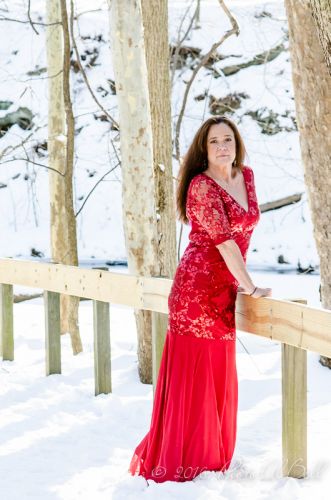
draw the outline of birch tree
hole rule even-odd
[[[289,28],[290,50],[297,122],[300,136],[301,153],[308,198],[314,229],[314,236],[320,261],[321,289],[321,301],[324,308],[331,309],[331,201],[331,165],[330,161],[331,141],[331,96],[330,92],[331,84],[331,78],[327,68],[323,52],[312,17],[311,4],[309,0],[285,0]],[[320,360],[322,364],[331,368],[331,360],[322,356]]]
[[[156,210],[154,196],[153,154],[152,128],[143,30],[141,6],[140,1],[111,0],[110,5],[110,35],[112,56],[118,100],[119,111],[122,176],[122,201],[124,230],[129,272],[136,275],[153,276],[161,275],[158,260],[158,239]],[[151,316],[150,311],[138,310],[135,313],[138,337],[138,355],[140,380],[144,383],[152,383]]]
[[[74,123],[70,95],[70,43],[66,5],[65,0],[49,0],[47,4],[47,43],[48,87],[48,143],[49,165],[53,169],[49,171],[50,207],[50,222],[51,250],[53,262],[71,265],[78,265],[76,226],[73,203],[73,163],[74,141]],[[79,298],[62,295],[61,300],[61,333],[70,333],[72,346],[74,354],[81,352],[82,348],[78,325],[78,314]]]

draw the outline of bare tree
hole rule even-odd
[[[330,161],[331,141],[331,97],[330,93],[331,81],[323,53],[312,18],[311,4],[309,0],[285,0],[289,28],[291,63],[292,61],[292,74],[295,97],[296,115],[300,137],[301,153],[308,198],[314,229],[314,236],[320,260],[321,286],[321,300],[324,308],[331,309],[331,247],[330,243],[331,235],[331,200],[330,196],[331,186],[331,165]],[[331,368],[331,359],[320,357],[321,363]]]
[[[78,265],[76,229],[76,222],[73,204],[73,165],[74,143],[74,121],[70,96],[70,43],[67,12],[65,0],[49,0],[47,4],[47,17],[49,25],[47,29],[47,56],[49,77],[48,82],[49,102],[48,119],[48,140],[49,162],[53,170],[49,170],[51,234],[51,241],[52,261],[70,265]],[[70,333],[72,346],[74,354],[81,352],[82,348],[78,325],[78,316],[79,298],[62,295],[61,300],[61,333]]]
[[[152,129],[143,30],[141,6],[140,1],[126,2],[118,0],[110,2],[110,34],[113,64],[118,98],[122,171],[122,188],[123,220],[129,272],[136,275],[153,276],[161,275],[158,260],[158,239],[156,209],[154,198],[153,154]],[[139,371],[140,380],[144,383],[152,383],[152,362],[150,312],[139,310],[135,312],[137,323]]]
[[[142,8],[144,32],[144,39],[148,78],[149,96],[151,113],[153,144],[154,194],[157,216],[158,248],[157,258],[161,277],[173,278],[176,267],[176,221],[174,201],[172,170],[171,110],[171,100],[168,28],[168,0],[142,0]],[[144,311],[144,316],[137,314],[136,320],[143,319],[141,327],[150,329],[146,334],[151,338],[152,334],[152,314],[148,311]],[[168,323],[167,315],[159,315],[159,329],[162,329],[163,339],[166,334]]]
[[[142,8],[144,32],[144,42],[146,58],[153,141],[154,176],[155,182],[155,201],[158,218],[157,224],[159,237],[158,254],[161,276],[172,278],[176,268],[176,234],[172,169],[171,107],[171,97],[168,42],[168,0],[142,0]]]

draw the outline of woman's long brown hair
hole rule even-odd
[[[206,120],[200,127],[196,133],[192,142],[184,158],[179,171],[177,188],[176,193],[176,201],[178,216],[179,220],[185,223],[189,223],[186,214],[186,203],[188,188],[191,181],[196,175],[203,172],[208,168],[207,146],[207,138],[210,127],[215,124],[224,123],[228,125],[232,130],[234,134],[236,147],[236,156],[233,165],[233,170],[239,169],[242,170],[246,152],[243,141],[237,127],[233,121],[224,116],[214,116]]]

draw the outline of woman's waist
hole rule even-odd
[[[236,281],[236,280],[230,271],[221,253],[215,245],[198,245],[194,243],[190,243],[186,248],[180,260],[179,265],[182,269],[182,270],[187,269],[199,271],[204,271],[208,270],[217,273],[215,274],[221,273],[224,277],[228,274],[231,281]],[[245,256],[243,256],[243,257],[245,261]]]
[[[190,242],[184,251],[183,255],[188,254],[191,256],[202,256],[202,255],[206,258],[215,259],[219,261],[224,261],[223,257],[217,247],[212,243],[206,242],[202,243],[194,242]]]
[[[201,253],[211,256],[219,258],[220,260],[224,262],[222,255],[216,245],[211,241],[206,240],[204,241],[190,241],[188,245],[185,250]],[[247,242],[239,237],[233,237],[233,241],[237,244],[240,251],[244,259],[246,257],[248,246]]]
[[[228,269],[224,259],[217,247],[215,246],[189,244],[186,248],[180,260],[179,265],[182,267],[187,267],[194,268],[197,270],[214,269],[214,268],[227,270]]]

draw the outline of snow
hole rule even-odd
[[[137,346],[133,309],[122,306],[111,306],[110,313],[111,322],[112,394],[94,397],[93,344],[93,320],[91,301],[81,301],[79,319],[84,349],[83,353],[73,357],[68,335],[62,336],[62,375],[45,376],[44,318],[42,299],[35,299],[14,305],[15,327],[15,362],[3,362],[0,366],[0,469],[1,473],[0,498],[5,500],[30,499],[36,500],[121,499],[155,498],[226,499],[307,499],[314,495],[316,499],[326,499],[331,483],[331,462],[329,456],[331,405],[329,386],[329,372],[318,363],[318,354],[308,352],[308,476],[304,479],[283,478],[281,471],[281,361],[279,343],[238,331],[237,350],[237,362],[239,386],[238,434],[233,460],[226,477],[214,472],[205,472],[191,481],[181,484],[170,482],[160,484],[129,474],[127,470],[134,448],[148,431],[151,415],[153,392],[152,385],[140,384],[137,369]],[[252,273],[254,281],[266,286],[271,286],[275,297],[292,298],[305,297],[310,305],[318,307],[318,276],[286,276],[269,273]],[[286,279],[286,297],[282,293]]]

